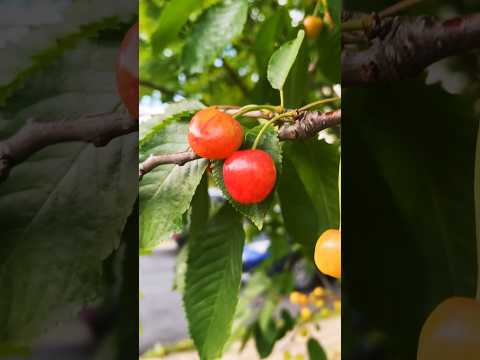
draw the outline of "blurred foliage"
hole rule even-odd
[[[417,343],[422,324],[436,305],[450,296],[475,296],[476,258],[473,178],[475,143],[479,118],[480,52],[474,51],[467,54],[446,59],[432,65],[416,78],[364,89],[343,89],[342,168],[342,221],[344,277],[342,282],[344,301],[343,320],[345,332],[342,351],[346,359],[374,358],[391,359],[416,359]],[[406,12],[410,15],[432,15],[447,18],[480,11],[478,1],[426,1]],[[391,5],[391,1],[368,0],[360,2],[344,0],[345,9],[370,13]]]
[[[195,8],[189,13],[187,21],[174,38],[169,34],[168,42],[163,40],[161,50],[154,43],[164,31],[161,24],[163,7],[166,2],[146,0],[140,2],[140,36],[142,41],[140,51],[140,69],[141,79],[156,85],[164,102],[180,98],[197,99],[208,105],[219,104],[278,103],[278,94],[270,86],[266,79],[267,63],[274,50],[288,40],[293,39],[300,28],[303,16],[313,11],[316,2],[309,0],[288,1],[286,5],[279,5],[279,1],[248,1],[249,8],[244,31],[219,51],[214,51],[215,58],[198,74],[189,74],[185,64],[187,45],[204,8],[219,1],[198,1]],[[324,96],[322,88],[339,82],[339,55],[333,48],[339,49],[339,31],[324,29],[317,40],[306,42],[301,55],[297,61],[298,66],[292,72],[290,82],[286,87],[287,106],[295,106],[315,100]],[[141,95],[150,95],[157,89],[147,86],[141,86]],[[331,0],[331,9],[339,9],[339,1]],[[339,18],[338,11],[334,11],[334,20]],[[321,52],[322,47],[328,47],[327,51]],[[181,1],[167,2],[173,4]]]

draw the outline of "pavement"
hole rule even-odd
[[[184,313],[181,296],[178,292],[172,291],[172,287],[175,265],[176,245],[173,241],[163,244],[161,248],[151,255],[140,257],[139,281],[141,294],[139,312],[142,331],[139,342],[140,354],[150,349],[156,344],[172,344],[189,338],[187,324]],[[340,316],[335,316],[320,321],[318,330],[314,324],[309,325],[309,336],[316,338],[327,351],[330,360],[340,360],[341,334],[341,323]],[[306,360],[306,342],[308,338],[300,335],[297,328],[277,343],[273,352],[268,359],[273,360],[279,360],[284,359],[284,354],[287,350],[293,356],[303,354]],[[238,347],[235,343],[228,353],[223,356],[221,360],[250,360],[259,359],[253,342],[249,342],[242,353],[238,353]],[[171,360],[197,360],[199,356],[193,351],[172,354],[161,358]]]
[[[139,350],[141,354],[158,343],[169,344],[188,338],[188,328],[183,309],[181,296],[178,292],[172,291],[172,287],[175,267],[176,245],[173,241],[162,244],[162,248],[150,255],[146,256],[141,256],[139,262],[139,284],[141,296],[139,303],[139,314],[142,331],[139,341]]]

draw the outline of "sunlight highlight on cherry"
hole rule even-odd
[[[188,137],[189,144],[194,152],[201,157],[213,160],[225,159],[239,149],[243,141],[244,132],[239,122],[231,116],[212,107],[201,110],[194,115],[189,124]]]
[[[341,235],[340,230],[334,229],[329,229],[324,232],[317,241],[315,248],[314,260],[318,269],[323,273],[336,278],[341,278]]]

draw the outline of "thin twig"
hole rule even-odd
[[[138,119],[133,118],[126,113],[104,113],[100,114],[84,115],[78,119],[66,121],[42,121],[33,119],[28,121],[20,130],[10,137],[4,140],[0,141],[0,181],[6,179],[12,168],[38,151],[50,145],[66,142],[75,141],[79,141],[91,143],[98,147],[108,144],[114,138],[133,132],[138,131]]]
[[[155,83],[149,80],[143,79],[142,78],[139,82],[140,85],[143,86],[156,90],[157,90],[166,95],[172,97],[176,94],[175,91],[165,88],[165,87]]]
[[[224,57],[223,62],[224,67],[228,74],[234,82],[239,88],[244,96],[248,98],[249,97],[249,93],[250,91],[237,72],[228,62]]]

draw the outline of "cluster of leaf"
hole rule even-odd
[[[0,184],[0,222],[2,244],[0,254],[0,282],[2,286],[0,301],[0,355],[11,356],[30,346],[32,341],[62,323],[78,316],[79,309],[103,296],[105,278],[101,268],[105,260],[119,247],[123,230],[135,202],[137,178],[130,165],[137,162],[137,137],[133,134],[115,140],[103,148],[77,142],[49,146],[15,167],[8,178]],[[0,140],[13,134],[32,118],[54,121],[75,121],[80,115],[110,111],[118,102],[115,79],[115,65],[120,41],[135,14],[135,7],[128,1],[108,1],[102,11],[92,12],[90,3],[72,2],[67,5],[53,1],[47,14],[40,16],[35,10],[44,10],[42,6],[19,6],[10,0],[1,5],[13,11],[21,9],[22,26],[6,27],[6,32],[12,37],[4,44],[0,69]],[[42,25],[42,21],[50,21],[51,25]]]
[[[140,67],[141,79],[157,85],[163,102],[181,97],[199,100],[207,104],[221,104],[274,103],[278,101],[278,95],[271,87],[267,79],[267,66],[271,55],[278,46],[295,37],[298,31],[297,17],[311,13],[316,1],[308,0],[289,1],[284,6],[275,0],[262,1],[256,0],[225,1],[213,0],[196,1],[186,0],[166,1],[140,1],[141,32]],[[316,41],[304,42],[285,88],[286,106],[295,107],[323,96],[322,89],[340,81],[340,26],[330,29],[325,27]],[[329,4],[335,23],[340,24],[340,1],[330,0]],[[141,95],[150,95],[156,90],[146,86],[141,86]]]
[[[339,226],[338,189],[339,143],[329,144],[317,138],[286,143],[279,142],[276,129],[269,127],[257,146],[272,156],[279,175],[276,190],[262,203],[248,206],[237,203],[228,195],[223,182],[223,161],[212,161],[210,177],[207,171],[207,161],[203,159],[190,162],[183,166],[163,165],[145,175],[140,185],[140,252],[146,255],[175,232],[188,232],[188,241],[178,257],[175,288],[182,293],[191,336],[202,360],[219,358],[228,344],[239,338],[244,342],[254,337],[260,357],[266,357],[271,353],[276,342],[297,323],[287,311],[277,312],[281,299],[293,289],[293,279],[287,262],[276,275],[267,275],[275,262],[289,255],[297,243],[311,267],[315,242],[322,231]],[[331,90],[338,79],[338,57],[334,59],[339,42],[337,30],[324,30],[318,43],[304,41],[304,32],[292,27],[289,11],[311,11],[312,6],[302,7],[301,1],[289,8],[278,6],[277,2],[232,1],[196,2],[193,8],[191,1],[173,0],[158,7],[150,1],[141,5],[141,35],[140,64],[142,80],[169,88],[161,94],[167,100],[169,93],[200,100],[208,104],[243,104],[255,100],[260,103],[276,103],[280,100],[274,89],[285,91],[286,106],[296,107],[329,94],[322,94],[321,87]],[[193,114],[205,105],[197,101],[183,101],[167,105],[165,115],[152,117],[140,124],[140,163],[152,154],[169,154],[188,150],[188,122]],[[262,233],[271,240],[272,258],[260,266],[244,290],[240,292],[243,244]],[[251,147],[262,126],[258,120],[239,118],[246,134],[242,149]],[[220,189],[226,201],[217,204],[210,199],[208,188]],[[319,57],[318,44],[327,45],[332,58]],[[259,311],[252,310],[252,304],[260,300],[262,305]],[[142,95],[148,95],[152,90],[142,86]],[[337,3],[332,0],[332,9],[340,9]],[[252,81],[252,74],[257,74],[257,81]],[[312,65],[316,70],[309,74]],[[170,18],[175,13],[175,22]]]
[[[349,164],[343,168],[342,217],[347,225],[346,229],[357,229],[348,233],[348,245],[343,248],[344,278],[342,282],[344,337],[342,355],[349,359],[358,356],[374,357],[373,351],[380,349],[382,358],[415,358],[420,330],[427,317],[438,304],[452,296],[474,297],[477,273],[475,233],[474,188],[475,139],[478,129],[478,93],[480,82],[474,74],[479,72],[478,51],[446,59],[426,69],[425,74],[415,79],[363,89],[347,89],[344,96],[345,114],[349,120],[343,127],[342,156]],[[424,2],[408,11],[408,15],[428,15],[448,17],[452,14],[466,14],[480,11],[479,3],[461,0],[454,3],[444,0],[435,2]],[[345,0],[345,9],[367,12],[384,8],[392,4],[389,0],[365,0],[360,4],[354,0]]]

